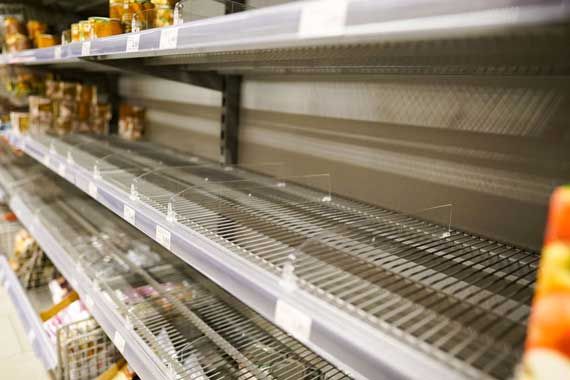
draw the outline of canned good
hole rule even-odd
[[[98,38],[107,37],[113,35],[121,34],[123,30],[122,29],[120,21],[118,19],[114,19],[102,17],[90,17],[89,21],[91,24],[91,39]]]

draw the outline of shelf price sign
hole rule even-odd
[[[161,31],[159,48],[162,49],[175,49],[177,46],[178,32],[178,28],[174,27],[170,27],[165,29]]]
[[[54,47],[54,59],[57,60],[61,59],[62,55],[62,47],[59,45]]]
[[[83,56],[91,55],[90,54],[91,46],[91,42],[89,41],[85,41],[82,43],[81,54]]]
[[[137,52],[139,49],[140,38],[140,34],[136,33],[137,34],[131,34],[127,36],[126,47],[126,52]]]

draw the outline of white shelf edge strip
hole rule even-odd
[[[90,278],[82,271],[78,267],[57,240],[42,223],[34,219],[33,213],[19,196],[13,196],[10,201],[10,207],[24,226],[29,230],[33,230],[33,235],[50,259],[62,274],[73,283],[75,289],[90,311],[93,316],[112,340],[117,333],[124,338],[126,343],[122,350],[122,354],[135,371],[142,379],[149,380],[161,379],[171,380],[165,367],[144,342],[128,325],[102,293],[93,287]]]
[[[304,291],[288,289],[281,284],[279,278],[259,268],[254,264],[179,224],[168,221],[166,216],[140,202],[131,200],[128,194],[100,180],[94,180],[92,173],[73,163],[68,163],[65,173],[66,179],[131,224],[134,218],[134,226],[202,273],[267,319],[279,325],[322,357],[357,379],[376,380],[380,374],[389,379],[424,379],[428,373],[430,378],[461,379],[464,377],[444,363],[432,358],[390,335],[381,331]],[[57,173],[57,162],[66,162],[66,158],[54,152],[29,137],[11,134],[10,141],[42,164],[49,162],[48,168]],[[281,303],[285,304],[285,310],[294,310],[296,318],[304,323],[284,324],[278,308]],[[130,211],[125,219],[125,206],[135,211],[135,218]],[[310,327],[307,333],[306,318],[310,319]],[[46,155],[50,155],[50,160],[45,160]]]
[[[125,57],[158,56],[181,52],[185,54],[326,45],[371,41],[375,42],[435,38],[445,38],[488,33],[531,25],[560,22],[568,19],[570,9],[563,0],[544,2],[535,0],[527,3],[504,0],[490,0],[474,2],[459,2],[454,0],[436,1],[410,1],[404,8],[397,2],[382,2],[375,0],[319,0],[297,2],[155,29],[41,49],[33,49],[0,56],[0,63],[15,64],[55,63],[74,60],[83,57]],[[396,17],[403,8],[406,12],[406,17]],[[427,14],[426,7],[430,10],[432,14]]]
[[[0,255],[0,280],[11,299],[17,311],[19,317],[24,327],[26,334],[35,353],[46,369],[51,370],[56,369],[58,362],[56,347],[51,342],[44,329],[38,313],[34,309],[29,300],[15,273],[12,271],[6,258]]]

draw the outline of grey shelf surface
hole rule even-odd
[[[536,253],[430,223],[414,217],[340,198],[292,183],[322,178],[317,175],[283,181],[257,175],[237,167],[223,167],[195,157],[187,157],[145,144],[138,144],[77,136],[56,139],[44,136],[12,136],[11,140],[28,154],[61,175],[271,321],[278,324],[320,355],[356,378],[376,379],[379,373],[388,378],[502,378],[510,376],[521,355],[538,259]],[[286,276],[288,262],[292,265],[294,277]],[[284,313],[293,317],[283,319]]]
[[[0,281],[2,282],[4,289],[8,294],[17,311],[19,317],[22,323],[34,352],[47,370],[53,370],[57,367],[58,361],[56,347],[51,342],[44,329],[38,313],[34,308],[26,292],[21,285],[16,275],[12,270],[5,256],[0,255]]]
[[[553,47],[567,45],[570,8],[565,0],[534,1],[512,0],[491,0],[472,2],[430,1],[385,2],[373,0],[325,0],[321,1],[303,1],[186,23],[168,27],[42,49],[35,49],[2,56],[2,63],[28,65],[74,63],[85,61],[107,61],[138,60],[130,67],[165,65],[184,65],[196,70],[255,71],[272,70],[299,71],[378,70],[392,72],[413,68],[414,72],[433,66],[437,72],[480,70],[482,64],[492,72],[501,73],[515,65],[517,72],[533,71],[538,66],[547,68],[539,58],[546,54],[553,55],[548,70],[556,72],[566,72],[568,67],[563,60],[569,56],[562,52],[552,52]],[[527,68],[518,67],[522,62],[526,62]],[[413,63],[408,59],[411,53],[414,57]],[[542,46],[537,46],[536,41],[542,41]]]
[[[72,187],[44,170],[44,174],[32,178],[26,183],[21,182],[10,198],[10,205],[20,220],[30,231],[60,271],[73,286],[99,323],[139,376],[144,379],[194,379],[198,377],[248,379],[280,379],[289,378],[350,380],[349,376],[319,357],[293,338],[206,280],[168,252]]]

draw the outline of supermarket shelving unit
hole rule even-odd
[[[220,165],[194,157],[188,157],[149,145],[75,136],[59,139],[43,136],[9,136],[16,146],[90,195],[263,316],[300,340],[316,353],[356,378],[507,379],[520,358],[538,258],[537,253],[431,223],[423,219],[333,196],[326,188],[327,176],[284,178],[264,177],[238,167]],[[4,64],[56,67],[66,64],[81,67],[94,63],[122,70],[149,74],[224,91],[231,75],[253,72],[290,73],[346,73],[408,75],[472,75],[553,76],[570,74],[569,30],[570,8],[566,0],[539,1],[495,0],[471,2],[441,1],[382,2],[373,0],[333,0],[294,3],[156,29],[45,49],[31,50],[2,57]],[[157,360],[140,360],[149,353],[139,348],[140,339],[119,326],[117,332],[127,344],[126,354],[143,372],[158,378],[166,372]],[[105,300],[81,274],[75,274],[73,261],[53,260],[85,289],[80,289],[97,306],[105,307]],[[106,309],[94,313],[108,332],[121,321]],[[30,207],[23,201],[14,201],[14,207],[31,226]],[[221,147],[229,148],[227,133],[222,133]],[[232,132],[237,128],[237,114],[223,110],[233,117]],[[45,239],[57,251],[56,238]]]
[[[38,314],[32,305],[26,293],[20,283],[16,275],[9,266],[8,262],[4,256],[0,256],[0,281],[3,285],[4,290],[7,292],[16,308],[18,314],[29,339],[32,347],[37,356],[47,370],[55,370],[58,362],[56,349],[45,332],[41,321]]]
[[[201,272],[272,322],[276,323],[320,355],[357,378],[375,379],[380,373],[389,378],[469,378],[503,378],[509,376],[520,357],[538,257],[536,253],[436,225],[414,217],[340,198],[292,183],[320,177],[277,179],[257,175],[242,169],[184,156],[145,144],[126,143],[115,139],[105,140],[78,135],[62,138],[11,135],[12,142],[37,160],[58,173]]]
[[[135,230],[127,226],[87,197],[79,196],[64,183],[56,184],[55,178],[43,175],[20,187],[11,198],[10,205],[22,222],[33,234],[57,267],[71,283],[102,327],[142,379],[174,379],[225,376],[238,379],[351,379],[348,376],[317,356],[291,337],[215,286]],[[46,195],[45,188],[52,188]]]

